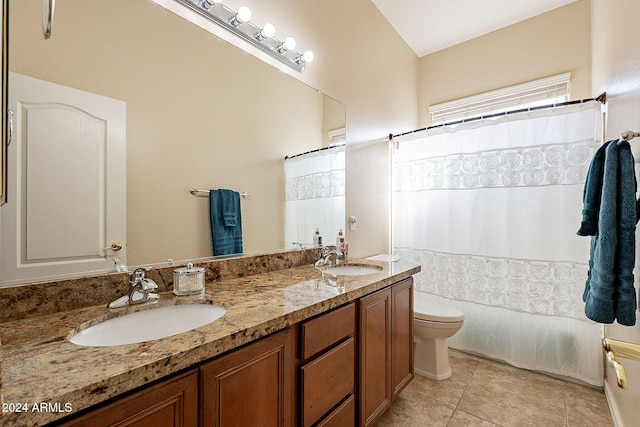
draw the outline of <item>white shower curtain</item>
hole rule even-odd
[[[345,146],[338,146],[285,159],[284,163],[286,200],[285,205],[285,241],[286,247],[292,247],[296,244],[312,245],[315,228],[319,230],[322,236],[324,245],[335,245],[336,237],[341,228],[344,232],[345,220]]]
[[[460,308],[465,314],[465,325],[448,343],[452,347],[506,361],[516,366],[577,379],[596,386],[604,385],[601,341],[602,327],[586,319],[581,298],[588,269],[589,239],[575,235],[580,225],[584,180],[592,157],[599,145],[600,108],[596,102],[521,113],[444,128],[432,129],[394,139],[393,172],[393,229],[394,253],[423,267],[416,277],[416,291],[429,294],[432,299]]]

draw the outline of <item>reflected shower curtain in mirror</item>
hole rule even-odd
[[[340,146],[323,149],[318,151],[286,158],[284,163],[286,200],[285,205],[285,244],[288,248],[296,246],[295,244],[312,245],[315,229],[319,229],[322,236],[324,245],[335,245],[335,239],[340,229],[345,230],[345,146]]]
[[[507,115],[496,119],[465,123],[457,126],[433,129],[394,139],[393,170],[393,251],[404,260],[421,264],[423,271],[416,276],[416,291],[429,294],[432,299],[461,309],[465,315],[464,327],[448,341],[450,346],[505,361],[519,367],[574,378],[596,386],[604,385],[600,326],[585,318],[582,296],[588,269],[589,241],[576,235],[581,219],[583,185],[591,159],[599,145],[600,107],[594,102]]]

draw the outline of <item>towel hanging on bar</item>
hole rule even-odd
[[[243,253],[242,234],[242,228],[240,202],[240,196],[238,192],[225,189],[209,190],[211,232],[213,251],[213,255],[227,255]]]
[[[616,319],[620,325],[631,326],[635,324],[637,303],[634,285],[633,269],[635,260],[636,190],[634,163],[629,144],[626,140],[609,141],[602,146],[595,155],[589,170],[585,185],[583,219],[578,235],[592,236],[588,275],[583,296],[585,304],[585,313],[588,318],[599,323],[613,323]]]

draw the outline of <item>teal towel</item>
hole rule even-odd
[[[238,218],[240,214],[240,209],[239,194],[235,191],[224,189],[219,189],[220,195],[221,205],[223,220],[225,227],[233,227],[237,226],[238,222]]]
[[[597,216],[597,229],[592,238],[588,275],[583,296],[586,317],[599,323],[613,323],[616,319],[620,324],[630,326],[635,324],[637,303],[633,283],[633,268],[635,260],[636,186],[633,157],[628,142],[624,141],[608,142],[604,153],[599,208]],[[595,194],[593,188],[585,189],[585,193]],[[593,221],[594,214],[589,212],[585,203],[588,215]],[[594,156],[594,161],[602,160]],[[593,206],[598,203],[591,201]],[[591,185],[587,180],[586,186]]]
[[[636,193],[637,187],[635,179],[634,160],[628,141],[618,142],[619,156],[619,179],[618,200],[619,206],[617,268],[616,287],[617,291],[615,304],[617,321],[621,324],[631,326],[635,324],[637,305],[633,271],[635,262],[635,232],[637,220],[636,215]]]
[[[226,255],[243,253],[240,201],[239,193],[231,190],[219,189],[221,190],[210,190],[209,196],[210,206],[210,218],[213,249],[214,255]],[[229,227],[229,223],[234,224]]]
[[[577,234],[581,236],[592,236],[596,235],[598,227],[598,222],[601,198],[602,190],[605,155],[605,151],[611,140],[600,147],[596,152],[589,168],[585,183],[583,194],[583,199],[582,222]]]

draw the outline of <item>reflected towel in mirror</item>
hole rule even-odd
[[[243,253],[242,238],[242,230],[240,200],[240,195],[238,192],[226,189],[209,190],[211,230],[214,255],[225,255]]]

